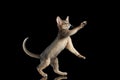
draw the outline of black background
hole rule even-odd
[[[77,26],[83,21],[85,20],[88,21],[88,24],[81,30],[76,34],[72,36],[74,46],[81,54],[85,55],[87,59],[85,60],[80,59],[71,53],[69,51],[65,50],[59,55],[60,70],[69,72],[68,73],[68,79],[70,80],[86,78],[86,76],[87,76],[92,79],[97,77],[93,77],[95,76],[100,77],[105,75],[106,70],[101,70],[105,68],[105,66],[102,61],[104,61],[107,53],[103,50],[106,45],[101,43],[104,41],[102,34],[103,36],[103,31],[99,23],[99,16],[95,15],[81,15],[79,16],[70,16],[70,23],[76,27]],[[39,64],[39,60],[31,58],[24,53],[22,49],[22,43],[25,37],[29,37],[30,38],[27,43],[27,48],[32,52],[40,54],[55,38],[58,30],[56,24],[56,16],[42,16],[36,17],[38,16],[31,16],[31,17],[24,15],[22,15],[16,18],[19,18],[18,22],[16,25],[19,31],[17,31],[16,40],[17,38],[17,43],[16,48],[17,46],[16,59],[16,72],[17,76],[21,78],[22,79],[33,79],[37,80],[41,78],[41,77],[36,70],[36,66]],[[51,67],[50,66],[44,70],[49,75],[48,79],[51,80],[58,76],[53,72]],[[63,19],[65,19],[67,17],[65,16],[59,16]]]
[[[29,37],[29,39],[26,45],[29,50],[34,53],[39,54],[54,40],[57,35],[58,27],[57,29],[56,21],[56,17],[59,16],[63,19],[65,19],[67,15],[68,16],[70,17],[70,22],[74,27],[78,26],[81,22],[85,20],[89,23],[82,29],[77,33],[75,35],[71,36],[74,46],[77,50],[87,58],[86,60],[80,59],[78,58],[67,50],[66,49],[62,51],[60,55],[57,57],[59,58],[60,70],[68,72],[68,80],[91,79],[100,79],[112,77],[111,75],[115,73],[114,71],[116,71],[114,67],[111,66],[116,66],[115,63],[116,59],[113,59],[118,56],[112,54],[116,52],[111,48],[114,47],[115,42],[111,39],[115,38],[115,36],[113,36],[114,28],[113,29],[114,23],[115,18],[114,20],[115,15],[111,14],[111,10],[108,9],[112,9],[105,6],[106,7],[104,7],[100,5],[92,3],[91,5],[80,5],[82,6],[77,5],[72,8],[68,7],[69,6],[63,7],[59,7],[62,5],[55,5],[58,7],[54,8],[49,6],[47,6],[47,8],[44,6],[26,4],[22,5],[17,5],[11,7],[7,7],[5,14],[7,22],[4,26],[7,35],[3,35],[6,42],[5,49],[7,48],[10,50],[5,50],[7,54],[8,59],[5,74],[6,75],[12,74],[11,78],[20,79],[39,80],[42,78],[38,73],[35,67],[39,64],[39,60],[30,57],[23,52],[22,48],[22,44],[23,40],[27,37]],[[57,77],[58,77],[58,75],[54,73],[51,67],[49,65],[44,71],[49,74],[48,75],[48,80],[52,80]],[[70,13],[75,13],[73,14]]]

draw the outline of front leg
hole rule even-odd
[[[71,30],[69,30],[68,35],[70,35],[70,36],[75,34],[76,33],[81,29],[87,24],[87,21],[83,21],[79,26]]]
[[[66,47],[67,49],[78,57],[81,58],[86,59],[86,57],[80,54],[74,47],[72,43],[72,41],[70,37],[69,36],[68,42]]]

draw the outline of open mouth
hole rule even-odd
[[[69,29],[73,29],[73,28],[72,24]]]

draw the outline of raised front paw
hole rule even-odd
[[[86,57],[84,56],[81,58],[86,59]]]
[[[81,55],[78,55],[79,58],[86,59],[86,57]]]
[[[80,24],[83,25],[85,26],[87,23],[87,21],[84,21]]]
[[[83,27],[87,24],[87,21],[84,21],[80,24],[82,28]]]

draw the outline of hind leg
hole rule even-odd
[[[50,62],[50,59],[45,59],[40,61],[42,62],[37,66],[37,70],[41,76],[42,75],[43,77],[47,77],[47,74],[43,72],[43,68],[44,69],[49,66]]]
[[[59,65],[58,58],[55,58],[51,59],[51,65],[53,68],[54,72],[60,75],[67,75],[67,72],[61,72],[59,69]]]

